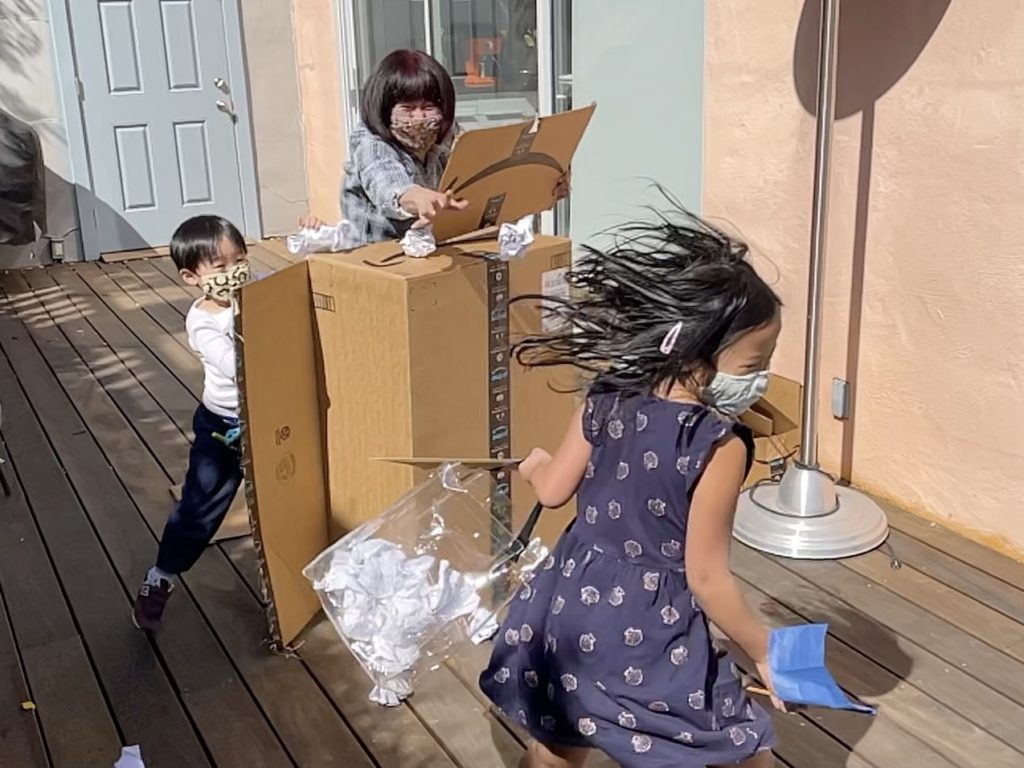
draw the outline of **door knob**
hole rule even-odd
[[[213,82],[216,88],[222,92],[226,94],[230,94],[230,89],[225,79],[221,77],[216,77]]]
[[[233,118],[237,117],[236,116],[233,106],[233,104],[228,101],[222,100],[217,100],[216,105],[217,109]]]

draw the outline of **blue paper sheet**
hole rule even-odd
[[[772,630],[769,637],[769,652],[768,661],[772,676],[772,685],[778,697],[786,703],[807,706],[814,706],[853,711],[874,715],[875,708],[852,701],[844,694],[825,666],[825,642],[828,628],[827,624],[808,624]]]

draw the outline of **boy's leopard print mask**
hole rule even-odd
[[[206,296],[216,301],[223,302],[229,301],[233,296],[251,277],[249,262],[241,261],[226,270],[208,273],[200,277],[200,285]]]

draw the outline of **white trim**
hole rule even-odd
[[[432,6],[433,0],[423,0],[423,17],[425,36],[425,52],[429,55],[433,56],[433,31]]]
[[[93,185],[80,96],[78,86],[77,70],[70,24],[70,13],[66,0],[48,0],[53,56],[56,68],[56,86],[62,110],[64,126],[66,131],[71,173],[70,181],[74,187],[78,222],[81,236],[83,260],[97,260],[100,255],[99,239],[93,204]]]
[[[249,71],[240,6],[242,0],[230,0],[222,5],[222,13],[229,74],[232,93],[238,97],[234,99],[236,115],[235,138],[244,232],[246,236],[256,239],[263,238],[263,229],[258,186],[254,128],[251,116],[251,107],[248,75]],[[230,33],[237,29],[237,36]]]
[[[554,111],[554,96],[555,90],[553,64],[553,17],[552,0],[536,0],[536,13],[535,46],[537,53],[538,75],[538,112],[541,117],[552,115]],[[555,234],[555,217],[553,209],[541,213],[541,233],[551,235]]]
[[[341,100],[346,133],[349,133],[358,121],[359,108],[357,96],[359,92],[358,73],[359,53],[356,46],[355,23],[352,4],[354,0],[336,0],[336,27],[338,39],[338,49],[341,60],[341,73],[340,84],[342,89]]]
[[[536,15],[535,46],[537,51],[538,67],[538,93],[539,115],[543,117],[554,113],[554,96],[555,92],[553,58],[554,49],[552,0],[536,0]]]

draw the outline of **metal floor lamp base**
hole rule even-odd
[[[847,487],[837,487],[832,478],[818,469],[795,464],[788,468],[780,483],[761,483],[740,496],[734,526],[734,536],[740,542],[760,551],[788,558],[821,560],[845,558],[865,553],[883,545],[890,530],[885,513],[877,503],[863,493]]]

